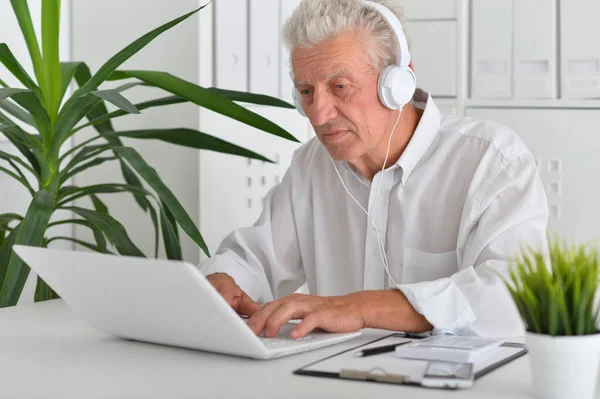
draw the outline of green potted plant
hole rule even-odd
[[[596,302],[596,298],[600,269],[600,261],[596,248],[580,245],[570,245],[555,238],[548,241],[549,253],[530,248],[522,250],[519,257],[510,271],[510,277],[505,282],[524,322],[526,329],[526,344],[529,354],[534,393],[537,397],[545,399],[573,398],[584,399],[595,397],[595,391],[600,355],[600,335],[597,327],[599,311]]]
[[[122,49],[93,74],[84,62],[59,62],[60,0],[43,0],[42,5],[42,21],[41,40],[36,36],[26,0],[10,0],[27,45],[35,75],[30,77],[5,43],[0,43],[0,61],[20,83],[22,87],[10,87],[0,79],[0,131],[18,150],[20,157],[0,151],[0,171],[22,184],[31,194],[32,200],[24,216],[12,213],[0,215],[0,308],[17,304],[30,270],[12,251],[13,244],[45,246],[58,239],[70,240],[95,251],[108,253],[113,247],[120,255],[145,256],[131,240],[122,224],[113,218],[98,194],[131,193],[138,204],[151,218],[155,231],[155,257],[161,235],[167,257],[171,259],[182,259],[178,230],[179,226],[210,256],[208,249],[197,227],[180,203],[151,166],[134,148],[124,146],[120,138],[154,139],[173,144],[236,155],[271,162],[263,156],[196,130],[180,128],[126,131],[115,131],[111,120],[127,114],[137,114],[148,108],[190,102],[271,134],[293,141],[299,141],[279,126],[238,104],[242,102],[289,108],[293,106],[278,99],[267,96],[201,87],[165,72],[138,70],[116,70],[127,60],[164,32],[191,17],[207,5],[200,7],[149,32]],[[70,177],[106,162],[119,162],[125,182],[77,187],[68,184]],[[68,237],[54,237],[48,228],[60,224],[76,224],[89,229],[93,234],[95,242],[84,242]],[[133,105],[124,95],[127,90],[140,85],[157,87],[167,92],[168,96]],[[97,133],[93,137],[71,148],[66,147],[67,140],[86,127],[93,127]],[[35,301],[51,299],[56,296],[42,280],[38,278]],[[56,210],[68,210],[74,215],[73,219],[50,221]],[[129,80],[117,88],[99,89],[106,80]],[[80,208],[73,202],[83,197],[91,198],[93,209]],[[68,88],[75,81],[79,87],[68,97]],[[116,111],[108,112],[105,101],[117,107]]]

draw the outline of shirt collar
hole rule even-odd
[[[441,114],[438,108],[429,94],[421,89],[417,89],[413,97],[413,105],[418,108],[424,110],[423,114],[412,137],[404,151],[396,163],[402,170],[401,183],[403,187],[410,175],[431,145],[439,130],[441,123]]]

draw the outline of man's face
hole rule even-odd
[[[295,48],[292,53],[292,64],[294,71],[295,86],[301,97],[304,109],[319,139],[335,160],[353,160],[375,151],[394,124],[389,125],[390,111],[379,102],[377,91],[377,84],[379,73],[368,61],[363,42],[356,34],[348,33],[309,49]]]

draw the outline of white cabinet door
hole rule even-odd
[[[293,104],[292,93],[293,84],[290,75],[291,62],[290,61],[290,55],[282,40],[281,39],[280,52],[280,97]],[[300,2],[300,0],[280,0],[280,33],[283,25],[293,12]],[[281,32],[280,34],[280,40],[281,38]]]
[[[279,97],[279,66],[280,68],[279,59],[280,45],[279,34],[279,19],[280,15],[279,4],[279,0],[250,1],[250,83],[249,90],[253,93],[263,94],[275,97]]]
[[[248,91],[248,85],[248,0],[215,1],[215,20],[214,24],[215,38],[215,70],[214,68],[216,86],[220,88],[239,91]]]
[[[457,35],[457,23],[453,21],[421,21],[405,23],[411,46],[412,59],[417,79],[417,86],[424,89],[434,96],[457,96],[457,64],[458,60]]]
[[[513,129],[520,136],[536,158],[547,191],[550,215],[549,222],[549,231],[555,231],[565,238],[574,240],[581,243],[600,238],[600,228],[598,224],[600,217],[600,186],[598,182],[600,167],[600,158],[597,153],[600,148],[600,136],[598,132],[600,124],[600,113],[592,110],[530,110],[508,109],[471,109],[466,112],[468,116],[500,122]]]

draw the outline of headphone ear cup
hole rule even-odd
[[[294,86],[292,89],[292,96],[294,104],[297,110],[302,116],[307,117],[306,113],[303,109],[302,102],[301,98],[296,88]]]
[[[409,68],[403,68],[394,64],[386,67],[380,74],[378,82],[378,95],[380,100],[383,105],[390,109],[400,109],[405,105],[410,102],[416,89],[416,77],[413,71]]]
[[[397,77],[398,81],[397,83],[399,91],[398,96],[398,101],[403,105],[405,105],[411,101],[412,101],[414,95],[417,87],[416,84],[416,77],[413,71],[410,67],[401,68],[401,73]]]

